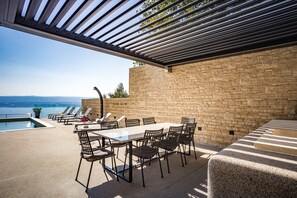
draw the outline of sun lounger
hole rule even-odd
[[[74,118],[80,118],[81,116],[82,107],[80,107],[76,112],[75,114],[70,115],[66,115],[58,116],[57,119],[58,122],[61,122],[67,119]]]
[[[82,120],[80,119],[87,118],[88,118],[88,116],[92,110],[92,108],[88,108],[83,115],[76,117],[68,118],[64,120],[64,125],[69,125],[69,122],[78,122]]]
[[[108,113],[100,119],[96,119],[95,121],[86,121],[88,122],[79,121],[75,123],[72,123],[75,125],[75,129],[77,126],[88,125],[97,125],[102,123],[106,121],[106,120],[111,114],[112,113]]]
[[[70,108],[70,106],[69,106],[67,107],[66,107],[64,111],[59,113],[56,113],[48,114],[48,119],[52,119],[53,117],[53,116],[65,114]]]
[[[71,107],[67,113],[59,115],[54,115],[52,118],[52,120],[56,120],[57,118],[58,117],[64,115],[71,115],[75,109],[77,107]]]

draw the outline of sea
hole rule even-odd
[[[42,108],[40,117],[44,118],[48,116],[48,114],[53,113],[57,113],[62,112],[67,106],[76,107],[77,110],[81,105],[81,101],[82,97],[52,97],[32,96],[0,96],[0,118],[26,117],[30,116],[34,116],[33,108],[37,107]]]

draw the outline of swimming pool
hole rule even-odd
[[[14,118],[10,119],[0,119],[0,132],[18,130],[32,129],[36,128],[47,127],[45,123],[43,122],[33,118]]]

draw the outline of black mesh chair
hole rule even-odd
[[[168,157],[169,153],[170,153],[174,152],[177,147],[180,154],[182,165],[183,166],[184,166],[183,159],[179,142],[179,138],[182,132],[183,128],[183,126],[173,127],[172,125],[169,129],[168,135],[167,135],[166,139],[160,141],[155,143],[155,147],[156,146],[165,150],[165,154],[164,157],[166,158],[167,164],[168,173],[170,174],[169,162]]]
[[[147,118],[143,118],[143,125],[156,124],[155,118],[153,117],[149,117]]]
[[[196,118],[195,120],[195,118],[186,117],[182,117],[181,120],[181,124],[194,123],[195,123]]]
[[[140,126],[140,119],[129,119],[125,118],[125,126],[128,127]],[[143,141],[141,140],[136,140],[136,144],[138,147],[139,143],[139,142]]]
[[[140,120],[138,119],[129,119],[125,118],[125,126],[127,127],[140,126]]]
[[[157,146],[155,146],[155,143],[161,140],[163,132],[163,129],[159,129],[161,130],[146,130],[144,136],[143,140],[142,145],[133,149],[132,150],[132,154],[140,159],[142,176],[143,187],[145,187],[144,176],[143,168],[144,162],[145,159],[151,160],[156,154],[158,157],[160,167],[161,177],[162,178],[163,178],[163,174],[162,167],[161,163],[160,158],[159,150]]]
[[[190,155],[191,153],[191,143],[192,143],[194,151],[196,161],[197,159],[197,157],[195,148],[194,135],[196,127],[196,123],[187,123],[186,125],[185,123],[185,128],[181,135],[180,136],[178,141],[182,146],[183,150],[183,154],[185,162],[185,164],[187,164],[186,157],[186,155]],[[185,148],[188,144],[189,148],[189,152],[187,153],[185,152]]]
[[[84,159],[89,162],[91,162],[91,167],[90,167],[88,179],[85,192],[87,192],[90,178],[94,161],[98,161],[103,159],[111,157],[115,164],[115,172],[117,173],[116,163],[115,159],[114,155],[115,156],[114,152],[111,150],[106,149],[111,146],[103,147],[92,147],[90,139],[88,135],[88,132],[85,131],[83,132],[78,131],[77,133],[78,135],[81,147],[81,156],[77,172],[75,180],[81,184],[83,185],[82,183],[78,181],[78,177],[82,159]],[[118,176],[117,177],[117,181],[119,181]],[[103,170],[105,171],[105,169],[103,166]]]

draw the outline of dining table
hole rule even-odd
[[[133,174],[132,153],[132,141],[143,139],[146,130],[156,130],[164,128],[163,129],[163,133],[168,133],[170,127],[172,126],[176,127],[177,126],[182,126],[182,124],[174,123],[157,123],[155,124],[145,125],[130,127],[121,128],[105,130],[97,130],[96,131],[94,127],[87,128],[83,128],[83,127],[77,130],[84,131],[88,131],[88,130],[94,134],[97,135],[102,138],[102,146],[105,146],[105,139],[109,139],[119,143],[126,143],[128,146],[128,178],[125,177],[118,174],[119,177],[130,183],[133,181]],[[103,159],[103,166],[108,170],[114,173],[114,171],[108,167],[105,166],[105,163]]]

